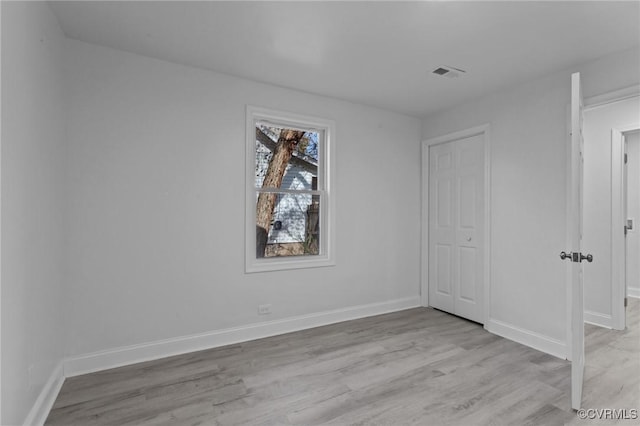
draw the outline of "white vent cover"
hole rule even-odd
[[[433,70],[432,73],[437,75],[442,76],[449,78],[456,78],[466,73],[466,71],[464,70],[453,67],[447,66],[439,66],[439,67]]]

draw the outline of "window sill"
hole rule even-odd
[[[245,273],[266,272],[313,268],[335,266],[335,260],[327,256],[314,256],[313,259],[303,258],[284,258],[254,259],[249,260],[246,262]]]

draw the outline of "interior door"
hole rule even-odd
[[[455,198],[456,170],[454,159],[455,148],[453,143],[444,143],[429,147],[429,248],[428,252],[429,258],[429,304],[434,307],[454,314],[454,275],[456,267],[455,262],[455,240],[456,202]]]
[[[430,147],[429,184],[429,298],[431,306],[480,323],[483,323],[484,257],[484,135],[475,135]]]
[[[582,229],[583,159],[582,113],[583,103],[579,73],[573,73],[571,83],[571,167],[570,190],[571,211],[570,236],[571,251],[569,257],[571,264],[570,282],[571,288],[571,328],[572,334],[571,395],[571,404],[573,409],[579,409],[581,405],[585,359],[584,348],[584,304],[582,258],[581,249]],[[563,255],[564,251],[560,256],[564,259]]]

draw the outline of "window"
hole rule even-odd
[[[268,271],[333,265],[333,199],[330,187],[332,175],[332,139],[334,135],[334,125],[331,121],[248,106],[247,111],[246,172],[246,272]]]

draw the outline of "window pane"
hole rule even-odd
[[[248,128],[246,144],[246,194],[245,271],[249,273],[335,265],[333,242],[333,191],[329,192],[328,184],[331,180],[335,161],[331,161],[335,154],[331,147],[334,143],[335,123],[330,120],[252,106],[247,106],[247,120]]]
[[[275,127],[266,123],[257,122],[256,127],[255,164],[255,182],[256,188],[302,189],[317,189],[318,166],[318,158],[320,135],[318,131],[307,131],[282,127]]]
[[[319,218],[320,196],[308,194],[274,193],[259,193],[257,197],[256,257],[306,256],[319,254]],[[267,213],[273,205],[273,212],[270,222]]]

